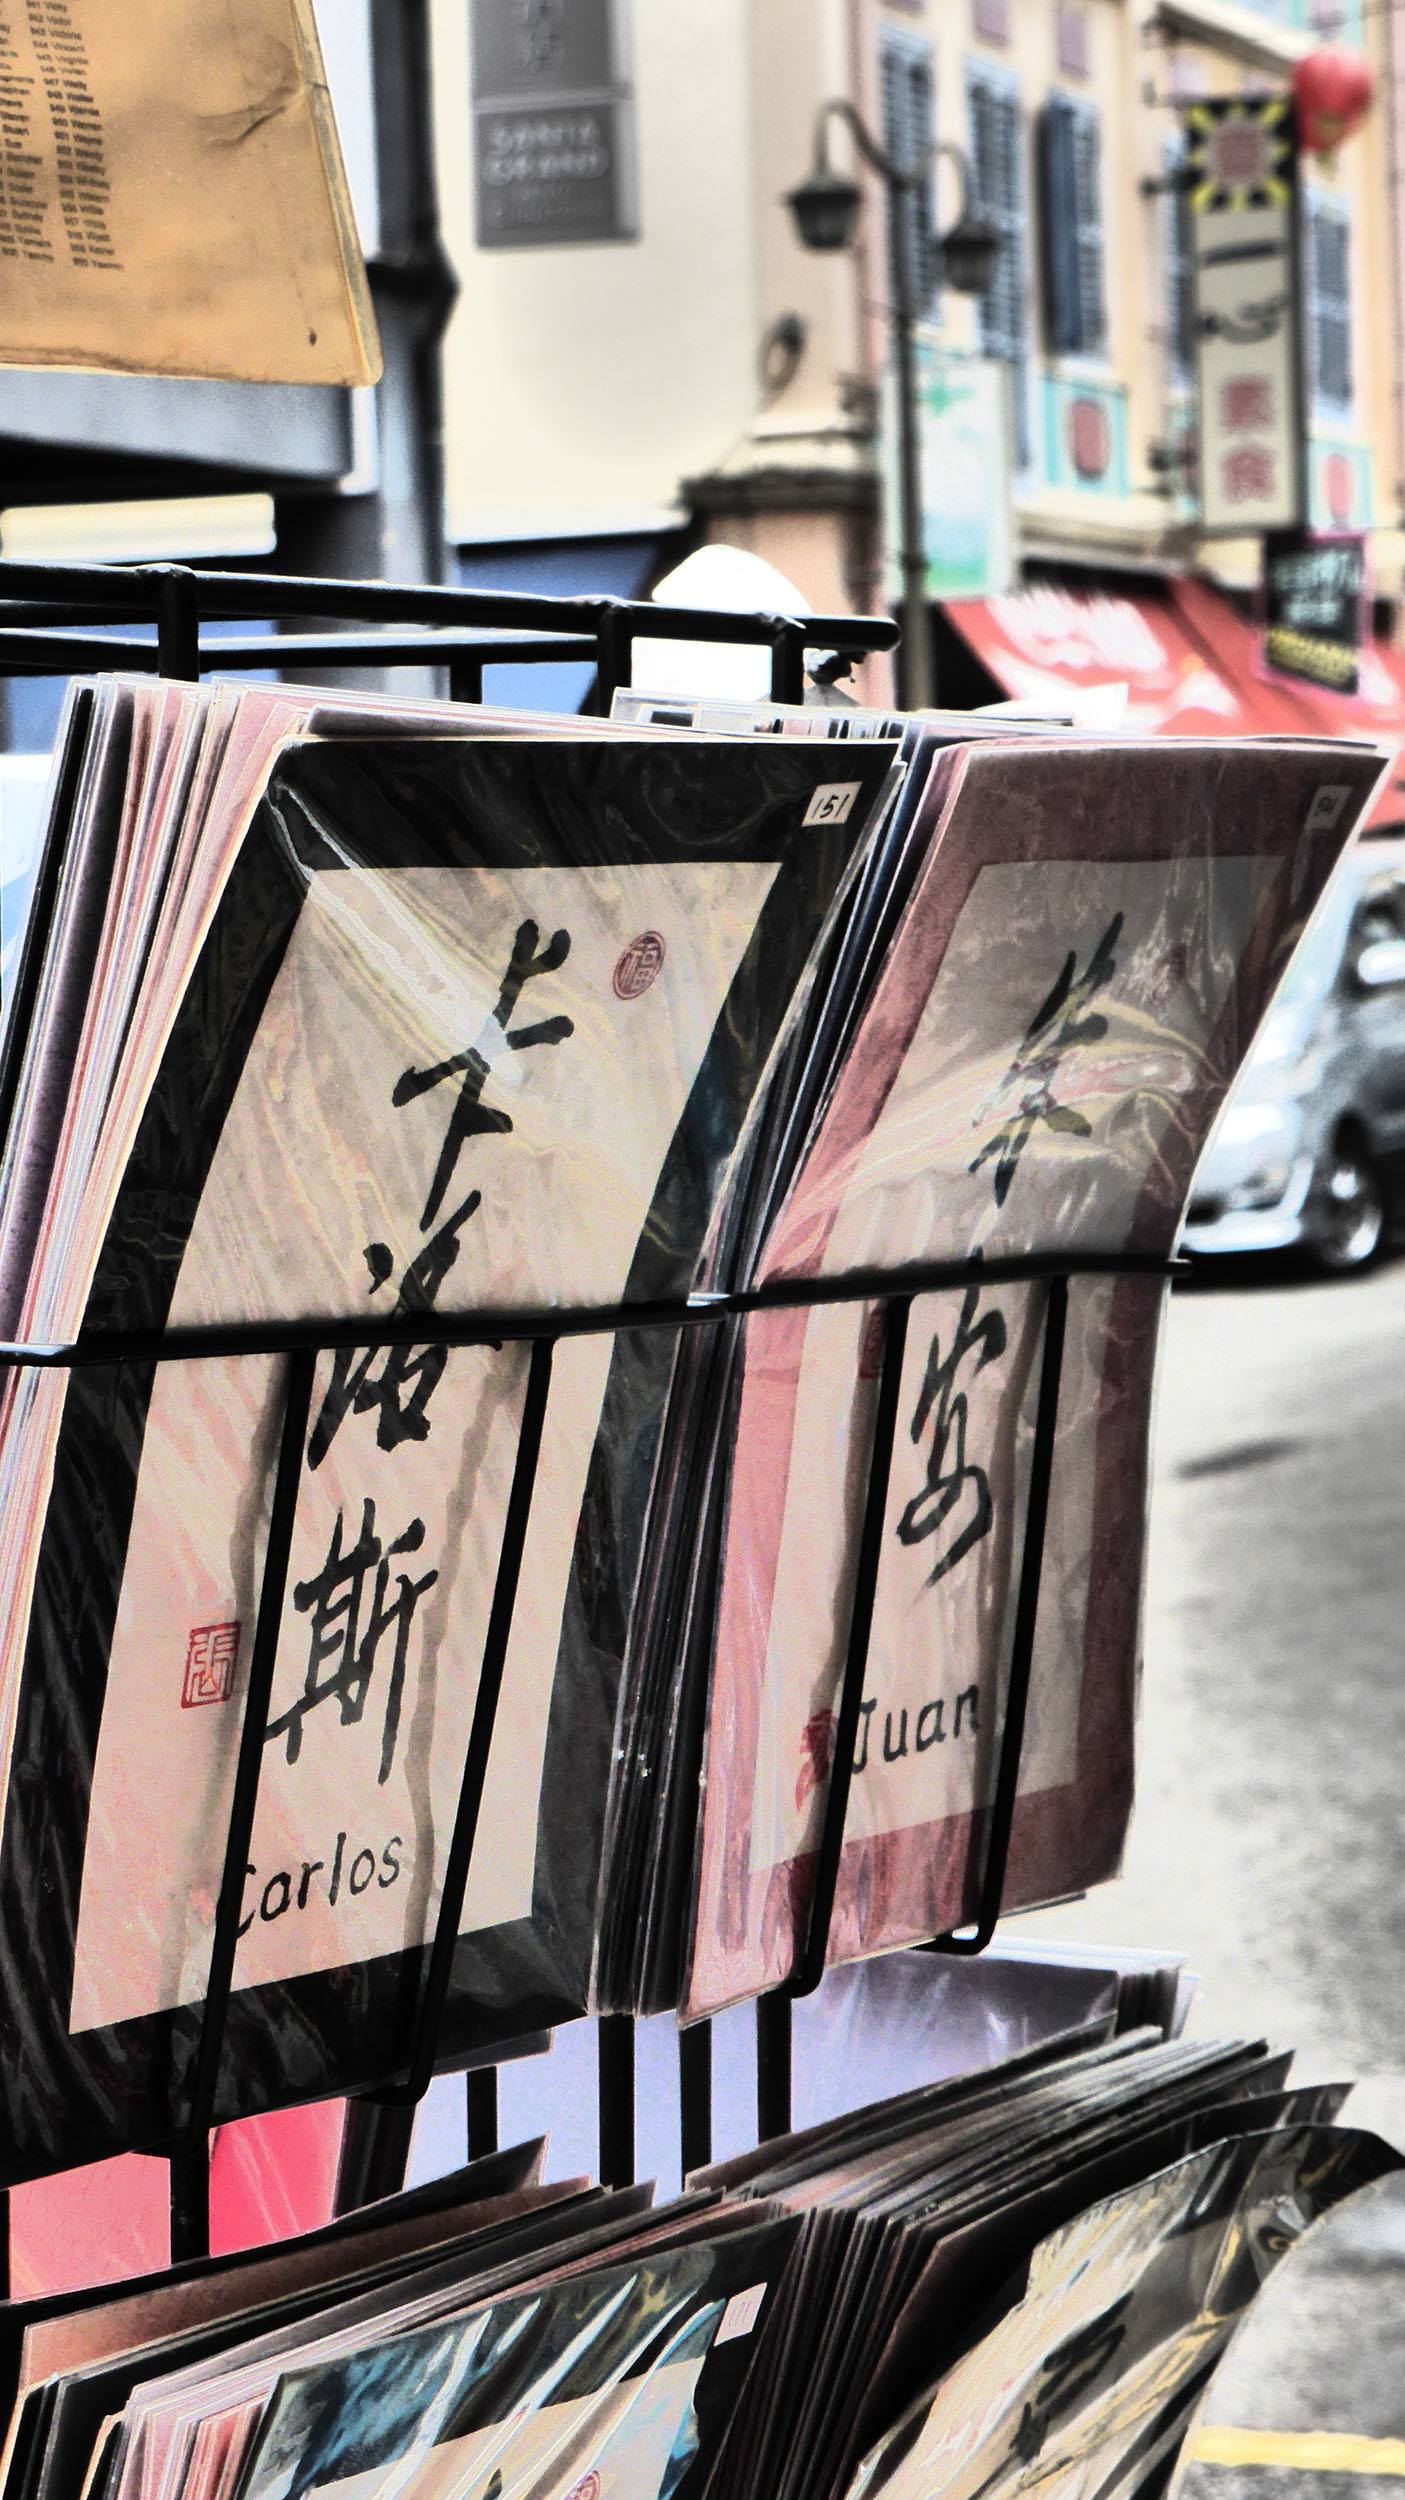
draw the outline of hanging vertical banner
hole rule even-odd
[[[930,599],[996,597],[1009,590],[1014,580],[1012,438],[1009,367],[1000,360],[947,351],[921,335],[916,341],[916,389],[926,586]],[[896,386],[890,371],[883,382],[882,413],[885,576],[891,597],[901,594],[901,499],[898,478]]]
[[[1221,97],[1197,102],[1187,109],[1185,158],[1193,275],[1195,347],[1199,413],[1200,526],[1204,531],[1245,535],[1302,525],[1306,472],[1301,353],[1298,157],[1291,99],[1278,97]]]

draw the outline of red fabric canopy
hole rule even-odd
[[[1349,698],[1273,674],[1263,661],[1261,632],[1224,595],[1200,580],[1178,579],[1132,593],[1110,594],[1037,584],[996,599],[950,603],[949,617],[1008,696],[1041,708],[1063,710],[1090,727],[1120,727],[1132,732],[1204,736],[1287,734],[1367,738],[1390,750],[1393,765],[1367,821],[1373,830],[1405,823],[1405,656],[1380,643],[1368,644],[1361,654],[1361,691]]]
[[[1090,726],[1119,726],[1134,732],[1208,736],[1243,735],[1289,724],[1266,716],[1254,693],[1215,660],[1179,617],[1167,586],[1130,594],[1111,594],[1036,584],[996,599],[950,603],[947,614],[1009,696],[1042,708],[1063,708]]]

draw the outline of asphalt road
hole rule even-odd
[[[1394,2078],[1405,2122],[1405,1259],[1359,1281],[1199,1284],[1173,1294],[1162,1345],[1146,1608],[1137,1803],[1123,1879],[1086,1900],[1017,1926],[1177,1945],[1204,1980],[1197,2028],[1260,2032],[1301,2048],[1300,2072]]]
[[[1175,1945],[1204,1981],[1193,2029],[1297,2044],[1300,2077],[1364,2077],[1347,2113],[1405,2147],[1405,1259],[1366,1278],[1337,1284],[1220,1276],[1173,1296],[1163,1347],[1147,1596],[1138,1801],[1123,1879],[1079,1903],[1014,1923],[1014,1929]],[[1330,2219],[1275,2281],[1221,2370],[1207,2410],[1211,2421],[1262,2430],[1405,2438],[1405,2181],[1389,2180]],[[1380,2481],[1367,2469],[1316,2471],[1306,2450],[1291,2467],[1192,2465],[1184,2500],[1358,2500],[1400,2492],[1405,2454]]]

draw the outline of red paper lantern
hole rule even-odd
[[[1361,56],[1343,47],[1326,47],[1308,55],[1294,67],[1292,86],[1301,145],[1312,155],[1329,155],[1360,127],[1372,102],[1373,84],[1370,68]]]

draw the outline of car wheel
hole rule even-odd
[[[1316,1189],[1309,1249],[1319,1267],[1334,1274],[1358,1271],[1369,1265],[1381,1247],[1385,1232],[1386,1212],[1383,1186],[1373,1158],[1359,1137],[1349,1131],[1334,1140],[1327,1165]]]

